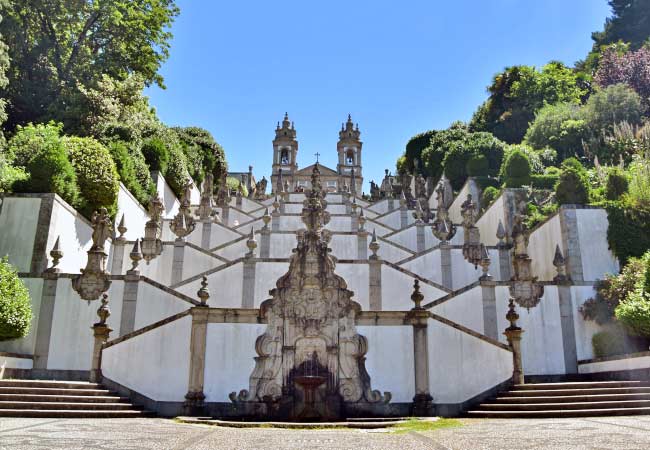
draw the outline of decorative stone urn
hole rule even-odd
[[[365,355],[368,349],[368,340],[356,331],[355,319],[361,310],[360,305],[350,299],[353,295],[343,278],[335,274],[335,258],[331,256],[327,243],[329,235],[322,228],[330,219],[321,185],[319,168],[317,163],[313,168],[311,190],[307,193],[302,212],[302,219],[307,228],[297,233],[297,246],[293,251],[288,272],[277,281],[276,288],[269,291],[272,298],[261,303],[260,314],[267,324],[266,332],[257,338],[255,367],[250,377],[249,389],[231,393],[229,398],[239,407],[262,414],[266,417],[295,419],[338,419],[352,411],[371,411],[374,405],[384,405],[390,401],[392,395],[373,390],[365,366]]]

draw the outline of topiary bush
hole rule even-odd
[[[167,182],[172,190],[179,199],[182,196],[185,185],[190,178],[186,165],[185,157],[180,147],[171,147],[169,154],[169,163],[166,170],[163,174]]]
[[[153,171],[157,171],[163,174],[167,173],[168,165],[170,162],[170,151],[163,141],[163,140],[158,137],[152,137],[144,141],[141,151],[150,170]]]
[[[24,127],[19,126],[16,133],[8,143],[8,154],[14,158],[14,166],[23,167],[28,177],[14,181],[12,189],[16,192],[37,193],[55,193],[59,195],[68,203],[74,207],[79,207],[79,191],[74,168],[68,159],[64,144],[60,135],[62,126],[50,123],[35,125],[31,124]]]
[[[584,205],[589,202],[590,187],[587,177],[586,171],[580,162],[574,158],[568,158],[562,163],[560,176],[557,184],[555,188],[557,202],[561,205],[566,204],[575,204]]]
[[[481,196],[481,205],[483,209],[487,209],[491,203],[495,201],[501,193],[500,189],[491,186],[484,189]]]
[[[93,138],[65,137],[64,144],[75,171],[82,199],[80,210],[86,217],[90,217],[93,211],[103,207],[107,209],[110,215],[115,215],[119,188],[119,176],[109,150]]]
[[[489,168],[488,160],[485,155],[473,155],[467,163],[466,168],[467,175],[471,177],[486,176],[488,172]]]
[[[622,195],[628,192],[629,184],[628,178],[624,171],[617,167],[609,169],[607,176],[605,191],[605,196],[607,200],[612,200],[612,201],[620,199]]]
[[[528,156],[518,149],[514,149],[508,153],[503,163],[501,170],[501,177],[506,187],[511,188],[518,188],[525,185],[529,185],[531,180],[531,166]]]
[[[29,333],[32,316],[32,310],[29,292],[23,282],[18,276],[14,267],[8,263],[7,257],[0,259],[0,341],[15,339],[24,337]]]
[[[541,189],[554,190],[555,186],[559,179],[559,174],[532,174],[531,177],[531,184],[533,188]]]

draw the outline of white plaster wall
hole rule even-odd
[[[382,265],[382,309],[387,310],[404,311],[409,310],[413,307],[413,303],[410,298],[413,291],[414,278],[410,276],[385,265]],[[425,283],[420,283],[420,289],[424,296],[423,303],[427,303],[441,297],[447,293]]]
[[[343,204],[328,204],[326,211],[327,211],[331,214],[346,214],[346,206]],[[301,209],[302,211],[302,206]]]
[[[582,364],[578,366],[579,373],[583,374],[604,372],[617,371],[625,371],[642,369],[646,369],[650,368],[650,356],[640,356],[638,357],[634,357],[609,361],[605,361]]]
[[[378,222],[394,229],[397,230],[401,229],[401,210],[397,209],[385,215],[380,216],[375,219],[377,223]],[[407,219],[410,215],[412,220],[408,221],[411,223],[415,220],[412,218],[411,211],[407,211]]]
[[[395,243],[411,250],[416,253],[417,249],[417,227],[411,227],[400,231],[385,238]],[[426,227],[425,232],[425,245],[427,242],[426,235],[431,233],[430,229]],[[431,241],[429,239],[429,244]]]
[[[367,264],[337,264],[335,271],[337,274],[344,278],[348,285],[348,289],[355,293],[352,299],[360,304],[363,310],[369,310],[369,273]]]
[[[191,326],[192,320],[190,316],[186,316],[110,347],[104,350],[102,356],[102,373],[105,377],[126,387],[157,401],[175,401],[182,402],[188,389],[189,363]]]
[[[552,263],[555,253],[556,245],[560,245],[561,252],[566,255],[561,232],[560,218],[557,213],[548,221],[535,230],[530,236],[529,240],[528,253],[532,260],[531,266],[533,275],[544,281],[552,280],[557,273],[555,268]]]
[[[619,272],[619,264],[617,259],[609,248],[607,238],[608,220],[606,211],[602,209],[576,209],[580,247],[583,269],[583,279],[590,281],[602,279],[606,273],[615,274]]]
[[[476,282],[482,274],[482,268],[479,266],[476,267],[465,259],[462,253],[462,249],[451,249],[452,271],[452,285],[455,290]],[[491,259],[490,262],[489,273],[497,280],[499,276],[499,267],[498,252],[494,250],[488,250]]]
[[[393,233],[395,230],[387,228],[377,222],[371,220],[367,220],[365,227],[372,235],[373,230],[377,231],[376,232],[377,236],[384,236],[388,234]],[[349,231],[349,226],[345,231]]]
[[[191,308],[193,305],[169,293],[162,290],[155,286],[145,282],[139,283],[134,329],[135,330],[139,329]],[[196,298],[196,293],[191,297]]]
[[[288,271],[289,264],[282,262],[264,262],[256,264],[255,277],[255,290],[254,307],[258,308],[262,302],[270,298],[269,291],[270,290],[276,287],[276,281]]]
[[[183,271],[183,280],[225,264],[222,261],[210,255],[193,248],[186,246],[184,250]]]
[[[287,214],[300,214],[302,211],[303,206],[302,204],[294,203],[286,203],[284,206],[284,213]]]
[[[92,350],[94,341],[92,326],[98,319],[96,312],[100,305],[99,301],[88,302],[81,299],[73,289],[69,279],[62,279],[57,283],[56,300],[54,310],[47,369],[70,370],[89,370],[91,364]],[[108,320],[108,324],[113,330],[119,330],[122,298],[117,291],[119,282],[113,281],[111,288],[108,293],[111,315]],[[117,336],[117,331],[114,331],[113,336]]]
[[[208,302],[211,307],[220,308],[240,308],[242,305],[242,281],[243,277],[242,266],[241,262],[234,265],[211,274],[207,275],[208,283],[208,287],[211,296]],[[178,291],[192,298],[196,298],[196,293],[201,286],[201,279],[196,280],[178,287]]]
[[[141,273],[141,275],[165,285],[171,285],[171,279],[174,244],[167,244],[163,246],[163,252],[148,264],[143,259],[140,263],[138,267]],[[128,252],[131,252],[127,245],[123,266],[126,270],[131,267]]]
[[[428,340],[429,362],[430,390],[435,402],[445,404],[456,404],[468,400],[505,381],[512,376],[512,354],[508,351],[430,318],[428,324]]]
[[[156,184],[156,188],[158,195],[163,202],[164,210],[163,217],[167,218],[171,218],[177,214],[180,204],[171,188],[160,174],[154,172],[152,175],[154,177]]]
[[[425,253],[410,261],[401,264],[401,267],[424,278],[426,278],[434,282],[439,284],[442,282],[441,275],[441,259],[440,250],[437,249],[432,251]]]
[[[332,216],[329,223],[326,226],[326,228],[332,231],[352,231],[351,224],[351,216]],[[302,226],[304,229],[304,224]]]
[[[62,272],[73,273],[79,273],[80,269],[86,266],[87,258],[87,250],[92,246],[92,229],[88,222],[79,214],[72,213],[68,208],[55,199],[53,207],[51,222],[47,240],[47,250],[49,256],[49,250],[53,247],[58,235],[60,238],[60,244],[64,255],[58,266]],[[107,247],[110,248],[110,239],[107,243]]]
[[[329,245],[332,250],[332,255],[339,259],[358,259],[358,237],[355,235],[333,235],[331,243]],[[367,254],[372,254],[369,250]]]
[[[249,229],[248,223],[252,221],[252,220],[256,218],[252,216],[231,207],[228,214],[228,224],[231,226],[240,226],[243,224],[247,224],[245,228],[247,232]],[[223,215],[220,215],[221,219],[223,220]]]
[[[477,286],[467,291],[461,293],[431,309],[431,312],[482,334],[484,333],[483,308],[482,290],[481,286]]]
[[[520,317],[518,324],[524,331],[522,338],[522,360],[525,375],[545,375],[564,374],[566,371],[564,363],[564,354],[557,287],[551,286],[546,286],[544,295],[538,305],[529,311],[517,306],[517,311]],[[503,286],[497,286],[497,313],[499,336],[500,341],[506,343],[505,337],[501,333],[509,324],[505,318],[508,308],[508,288]]]
[[[461,207],[462,203],[467,199],[467,195],[470,191],[469,181],[465,183],[465,184],[454,198],[452,203],[449,208],[449,217],[453,223],[462,223]]]
[[[582,315],[578,310],[586,300],[595,295],[595,292],[592,286],[574,286],[571,288],[573,305],[573,312],[575,328],[577,355],[578,360],[591,359],[595,357],[592,344],[592,336],[598,332],[603,331],[603,327],[592,321],[587,321],[583,319]]]
[[[145,225],[149,218],[147,212],[120,181],[118,194],[117,207],[117,212],[115,222],[115,231],[118,236],[117,227],[124,214],[127,231],[124,236],[129,240],[134,240],[143,237]]]
[[[243,389],[249,389],[249,379],[255,365],[254,359],[256,355],[255,348],[255,342],[258,336],[264,333],[267,325],[259,324],[210,323],[207,329],[204,391],[207,402],[230,402],[228,395],[232,392],[238,393]]]
[[[293,247],[294,249],[297,243],[295,234],[273,233],[271,235],[270,256],[273,258],[287,258],[291,255]]]
[[[504,226],[506,226],[503,197],[501,194],[481,216],[475,225],[479,228],[482,243],[483,241],[484,245],[495,246],[498,242],[496,235],[500,219]]]
[[[249,251],[246,245],[247,237],[240,240],[232,243],[216,251],[215,253],[229,260],[235,260],[243,257]],[[259,254],[259,248],[258,246],[257,254]],[[259,241],[258,244],[259,247]]]
[[[31,263],[41,201],[40,198],[5,197],[0,199],[0,241],[0,258],[8,256],[9,262],[14,265],[19,272],[29,272]]]
[[[28,358],[18,358],[0,355],[0,380],[4,378],[4,373],[5,369],[32,369],[33,365],[33,360]]]
[[[379,242],[380,246],[378,252],[379,257],[387,261],[395,263],[414,255],[388,243],[380,240]],[[369,234],[367,241],[369,246],[372,237]],[[369,255],[373,254],[369,249],[368,254]]]
[[[375,203],[368,207],[368,209],[378,214],[384,214],[389,211],[388,206],[388,200],[384,199]],[[395,205],[399,205],[398,201],[396,199],[395,201]]]
[[[357,332],[368,339],[368,351],[366,355],[366,368],[371,380],[372,389],[382,392],[390,392],[392,396],[391,402],[412,402],[415,394],[414,377],[413,331],[411,326],[357,326]]]
[[[241,237],[239,233],[229,229],[223,225],[219,224],[212,224],[211,230],[210,245],[211,249],[221,245],[228,242],[232,241]]]
[[[42,292],[43,280],[39,278],[22,278],[29,292],[32,310],[32,319],[29,332],[27,336],[23,338],[4,341],[0,341],[0,351],[32,355],[34,354],[37,330],[38,321],[42,296]]]

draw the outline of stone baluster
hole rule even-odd
[[[275,200],[273,204],[274,209],[272,213],[271,230],[275,232],[280,231],[280,227],[281,213],[279,209],[280,205],[277,195],[276,194],[275,199]]]
[[[112,330],[106,323],[107,320],[110,315],[110,311],[108,307],[108,296],[105,292],[102,296],[101,304],[97,312],[97,314],[100,320],[92,326],[94,339],[93,351],[92,355],[91,368],[89,376],[89,381],[92,383],[100,383],[102,378],[101,371],[101,366],[102,348],[103,344],[107,342]]]
[[[408,225],[408,209],[407,200],[404,192],[403,190],[401,195],[400,202],[400,229],[405,229]]]
[[[426,248],[426,242],[425,231],[426,225],[424,221],[416,221],[416,249],[418,253],[424,252]]]
[[[488,272],[491,260],[486,246],[481,243],[481,259],[480,264],[483,272],[479,279],[482,295],[483,319],[483,334],[493,339],[498,340],[498,334],[496,296],[496,283]]]
[[[419,288],[419,280],[414,280],[414,289],[411,298],[415,305],[408,313],[406,317],[406,322],[413,326],[414,369],[414,373],[415,395],[413,399],[413,416],[430,416],[434,415],[433,399],[430,392],[429,362],[428,343],[428,320],[430,316],[429,312],[421,306],[424,297]]]
[[[209,313],[208,300],[210,295],[207,286],[207,277],[203,276],[201,284],[201,287],[197,293],[201,304],[190,309],[192,320],[190,348],[190,364],[188,384],[188,391],[185,397],[184,408],[184,414],[192,416],[203,415],[205,404],[204,384],[207,335]]]
[[[511,245],[506,240],[506,231],[502,221],[500,219],[499,221],[496,234],[498,241],[497,245],[499,262],[499,268],[500,280],[505,281],[509,281],[512,276],[512,270],[510,253]]]
[[[269,226],[271,222],[272,218],[267,207],[263,216],[262,215],[262,220],[264,224],[260,231],[260,258],[270,258],[271,234],[271,230]]]
[[[357,234],[357,259],[362,260],[368,259],[368,243],[367,238],[369,234],[365,227],[366,219],[361,208],[360,207],[359,219],[358,217],[359,228]]]
[[[256,265],[256,256],[255,252],[257,247],[257,243],[255,236],[254,228],[252,226],[246,244],[249,251],[245,255],[243,265],[242,294],[242,308],[254,308],[255,285]]]
[[[369,309],[378,311],[382,310],[382,261],[378,254],[380,246],[377,240],[376,231],[377,230],[373,229],[372,238],[369,247],[372,253],[368,259],[369,261]]]
[[[506,318],[510,323],[510,326],[505,330],[504,334],[512,351],[513,357],[513,373],[512,380],[513,384],[524,384],[524,376],[522,364],[521,343],[522,335],[524,331],[517,325],[517,321],[519,318],[514,302],[514,298],[510,297],[509,302],[509,309]]]
[[[38,317],[38,324],[35,333],[35,342],[33,368],[36,377],[38,372],[47,370],[49,352],[57,289],[60,272],[58,265],[63,256],[63,252],[60,246],[60,238],[58,236],[50,253],[52,260],[52,266],[43,272],[43,284],[41,296],[41,302]]]

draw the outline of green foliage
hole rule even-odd
[[[489,163],[487,157],[484,155],[473,155],[469,160],[466,165],[466,169],[467,175],[471,177],[484,176],[488,173],[489,169]]]
[[[610,0],[608,2],[612,9],[612,16],[606,19],[603,32],[596,32],[591,35],[594,42],[594,49],[604,45],[621,41],[630,43],[633,49],[641,47],[650,37],[650,27],[647,26],[650,22],[650,7],[647,0]]]
[[[8,263],[7,257],[0,259],[0,341],[15,339],[25,337],[29,332],[32,316],[32,310],[30,296],[29,292],[23,282],[18,276],[14,267]]]
[[[489,206],[494,200],[496,200],[501,193],[500,189],[491,186],[484,189],[481,196],[481,204],[484,210]]]
[[[470,130],[475,131],[486,131],[490,132],[499,139],[508,143],[520,143],[525,136],[529,123],[533,121],[536,112],[546,104],[553,104],[561,102],[578,103],[585,92],[580,84],[576,73],[559,62],[551,62],[543,67],[540,72],[531,66],[518,66],[508,67],[501,73],[496,75],[488,89],[490,96],[486,102],[476,111],[470,123]]]
[[[574,103],[560,103],[556,104],[548,104],[540,109],[527,131],[524,140],[535,149],[542,149],[548,147],[555,149],[560,160],[576,155],[583,156],[583,147],[582,142],[586,135],[586,128],[585,121],[581,118],[580,107]]]
[[[138,178],[136,170],[136,162],[138,159],[131,156],[127,145],[121,141],[115,141],[108,144],[108,148],[115,165],[121,181],[125,186],[143,206],[147,205],[151,195],[149,187],[152,183],[151,180],[143,186]],[[146,171],[148,175],[148,169],[145,165]]]
[[[622,195],[628,192],[629,184],[628,177],[624,171],[617,167],[615,167],[610,169],[607,175],[605,193],[606,199],[612,201],[620,199]]]
[[[93,211],[103,207],[112,215],[116,212],[117,200],[119,188],[119,177],[115,165],[107,148],[93,138],[65,137],[63,141],[75,171],[77,182],[81,195],[80,209],[86,217],[90,217]]]
[[[532,174],[531,177],[531,187],[539,189],[553,190],[559,179],[559,174]]]
[[[2,35],[0,33],[0,89],[5,90],[9,82],[7,75],[7,71],[10,65],[10,60],[8,51],[8,47],[4,40]],[[7,114],[6,110],[7,102],[5,98],[0,98],[0,125],[4,124],[7,118]],[[8,0],[0,0],[0,23],[2,20],[2,15],[4,12],[8,5]],[[0,130],[0,148],[4,147],[6,143],[4,135]],[[1,173],[2,169],[0,164],[0,185],[2,185],[3,176]],[[11,176],[5,174],[4,178],[7,179]]]
[[[525,185],[529,185],[531,180],[531,165],[528,157],[525,153],[518,149],[514,149],[509,152],[504,160],[501,170],[501,177],[506,187],[511,188],[517,188]]]
[[[227,171],[227,167],[225,155],[223,148],[217,143],[211,133],[204,129],[197,127],[178,127],[172,129],[176,134],[182,145],[188,165],[188,170],[193,179],[198,183],[202,181],[206,173],[212,173],[217,180],[223,171]]]
[[[407,142],[405,152],[403,156],[404,159],[402,165],[404,173],[414,173],[415,167],[415,161],[418,160],[422,169],[423,162],[422,157],[422,153],[425,148],[429,147],[432,137],[439,131],[433,130],[429,130],[414,136]]]
[[[15,167],[10,164],[7,160],[6,156],[0,152],[0,193],[7,192],[11,192],[14,183],[19,180],[24,180],[28,177],[23,168]]]
[[[245,185],[242,185],[239,179],[234,177],[227,177],[226,181],[227,185],[230,190],[235,192],[237,191],[241,192],[244,197],[248,196],[248,191]]]
[[[630,257],[639,257],[645,252],[650,249],[650,207],[631,204],[627,204],[620,202],[611,202],[606,205],[609,225],[607,233],[607,237],[610,248],[618,258],[622,265],[626,263]]]
[[[629,192],[630,202],[637,206],[645,208],[650,208],[650,148],[644,152],[635,155],[632,162],[629,167],[630,182],[629,183]]]
[[[177,146],[174,146],[169,149],[169,161],[166,170],[163,174],[165,179],[174,193],[179,198],[182,196],[185,185],[190,178],[186,165],[185,156],[183,153],[181,148]]]
[[[77,207],[79,203],[79,193],[75,171],[67,156],[63,141],[60,135],[61,127],[51,123],[46,125],[41,124],[19,127],[16,133],[8,143],[8,155],[13,156],[13,165],[25,168],[28,178],[15,181],[12,189],[16,192],[45,193],[56,193],[72,206]]]
[[[628,332],[634,335],[645,337],[650,337],[650,251],[641,258],[641,262],[643,267],[642,274],[635,284],[634,288],[618,305],[615,310],[616,317],[623,325]]]
[[[461,122],[456,122],[450,126],[447,130],[439,131],[432,136],[429,144],[422,152],[421,157],[426,173],[434,179],[439,179],[444,170],[443,161],[447,153],[459,142],[463,142],[467,139],[468,131],[466,125]]]
[[[453,189],[457,190],[461,189],[467,178],[467,165],[469,161],[474,155],[471,149],[462,142],[455,142],[451,147],[445,156],[443,162],[445,176],[448,178]]]
[[[556,204],[549,204],[542,207],[539,207],[530,201],[526,206],[526,212],[524,221],[528,229],[533,229],[538,225],[546,220],[553,214],[557,211],[558,207]]]
[[[396,173],[399,175],[404,175],[408,173],[407,162],[406,156],[402,155],[397,159],[396,164]]]
[[[561,205],[568,204],[576,204],[583,205],[587,204],[589,200],[590,188],[585,169],[577,159],[573,158],[568,158],[562,164],[562,170],[557,184],[555,188],[557,202]]]
[[[625,354],[627,349],[625,332],[618,327],[613,326],[606,330],[595,333],[592,337],[592,345],[595,357],[597,358],[613,356]]]
[[[168,56],[171,34],[168,29],[179,11],[173,0],[117,0],[95,1],[85,0],[58,2],[35,0],[9,2],[0,30],[8,45],[12,63],[8,71],[9,85],[6,92],[9,103],[9,128],[13,129],[15,125],[54,119],[64,122],[74,116],[69,110],[70,105],[74,105],[81,89],[94,89],[105,75],[120,82],[132,74],[137,74],[148,84],[164,85],[158,70]]]
[[[163,174],[167,172],[168,165],[170,161],[170,151],[160,137],[153,137],[146,140],[143,145],[141,151],[150,170],[159,172]]]

